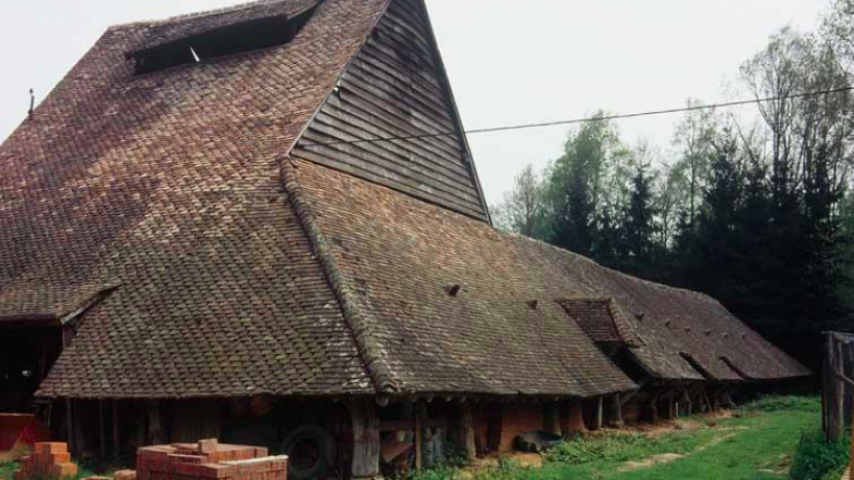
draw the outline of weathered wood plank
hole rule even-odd
[[[481,212],[448,201],[438,196],[429,194],[418,188],[411,187],[401,182],[390,182],[388,178],[358,167],[353,164],[332,159],[325,155],[305,150],[293,152],[293,158],[305,160],[337,170],[342,171],[378,184],[384,185],[408,195],[463,214],[479,220],[485,220],[485,215]]]
[[[441,61],[430,31],[425,9],[420,1],[398,0],[393,3],[380,22],[378,28],[345,72],[338,93],[329,98],[292,153],[295,158],[300,158],[349,173],[480,220],[488,220],[488,215],[459,125],[456,110],[441,65]],[[379,138],[426,135],[447,134],[432,138],[362,142]]]
[[[437,182],[435,186],[444,191],[476,203],[479,198],[472,193],[470,183],[466,183],[463,175],[446,172],[439,163],[426,159],[424,155],[418,154],[403,146],[409,140],[391,140],[393,141],[337,144],[333,141],[324,142],[332,149],[344,145],[361,150],[367,155],[378,155],[377,161],[382,161],[387,166],[396,167],[402,175],[417,181],[427,180]],[[310,135],[306,135],[306,140],[316,140],[311,136],[321,133],[331,138],[350,138],[366,136],[370,138],[372,135],[361,120],[347,116],[332,116],[325,113],[317,116],[317,125]]]
[[[305,139],[320,144],[306,149],[318,152],[340,152],[346,155],[332,154],[342,161],[352,161],[347,155],[353,155],[352,163],[358,161],[362,163],[362,167],[380,174],[386,169],[389,173],[389,177],[416,187],[423,186],[424,190],[443,196],[450,201],[457,201],[464,205],[477,205],[477,197],[463,190],[464,186],[448,185],[443,178],[418,166],[411,157],[400,156],[396,158],[392,156],[400,153],[394,152],[388,147],[380,148],[373,143],[344,144],[325,146],[320,145],[350,138],[349,134],[327,123],[332,120],[328,118],[318,118],[312,131],[305,134]]]
[[[377,86],[399,98],[407,100],[412,108],[422,113],[428,118],[438,120],[440,125],[448,124],[453,126],[453,121],[448,110],[447,99],[442,95],[428,89],[424,89],[417,83],[409,81],[401,81],[376,68],[368,68],[355,61],[349,70],[350,74],[347,79],[356,82],[364,82],[370,86]]]
[[[351,95],[343,95],[330,98],[327,107],[334,109],[345,110],[351,115],[371,124],[373,128],[385,134],[383,138],[422,135],[423,132],[418,131],[410,124],[390,115],[385,115],[357,96]],[[464,153],[455,146],[451,147],[436,138],[421,138],[409,140],[406,144],[415,144],[412,149],[423,155],[428,155],[432,158],[437,156],[436,161],[450,172],[464,176],[468,176],[468,168],[463,159]]]
[[[471,183],[468,178],[468,169],[461,153],[454,155],[424,141],[430,139],[405,139],[399,138],[421,134],[407,132],[387,117],[375,111],[367,111],[357,98],[345,97],[340,99],[331,100],[322,113],[357,127],[366,138],[397,138],[396,140],[371,142],[380,146],[392,142],[396,148],[401,148],[412,154],[417,155],[421,161],[428,165],[438,173],[455,181],[467,186]],[[357,136],[357,132],[352,133]]]
[[[350,412],[353,435],[352,479],[373,479],[380,475],[380,453],[381,447],[378,408],[371,399],[349,401],[348,406]]]
[[[346,101],[359,102],[367,109],[374,111],[380,116],[384,116],[396,124],[408,124],[413,132],[419,134],[444,134],[431,139],[444,150],[451,154],[456,158],[463,155],[462,143],[452,125],[440,123],[435,121],[423,121],[423,115],[415,116],[412,111],[390,105],[388,101],[376,96],[367,90],[359,88],[358,85],[353,85],[341,92],[341,98]]]

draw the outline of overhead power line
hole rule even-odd
[[[806,92],[784,96],[779,96],[702,105],[696,105],[685,107],[624,114],[620,114],[590,117],[539,123],[525,124],[476,129],[462,132],[467,135],[472,135],[503,132],[572,125],[596,121],[607,121],[673,114],[757,104],[839,93],[853,91],[854,87],[843,87],[834,89]],[[425,139],[454,136],[459,132],[441,132],[402,136],[381,137],[348,141],[340,141],[304,144],[304,147],[314,147],[371,143]]]

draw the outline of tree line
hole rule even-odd
[[[672,145],[666,154],[648,144],[628,145],[601,111],[568,135],[563,153],[542,172],[529,166],[520,172],[502,204],[493,208],[495,220],[501,228],[545,241],[589,257],[601,264],[636,276],[711,294],[766,336],[814,366],[818,361],[818,333],[829,329],[850,330],[854,301],[854,198],[851,172],[854,125],[853,96],[849,91],[802,97],[801,93],[851,87],[854,68],[854,0],[837,0],[816,33],[802,33],[787,27],[774,34],[761,52],[744,62],[740,70],[741,86],[756,98],[777,98],[758,104],[758,120],[749,123],[726,112],[699,110],[686,113],[675,129]]]

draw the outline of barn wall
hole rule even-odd
[[[313,161],[395,189],[477,219],[489,220],[464,141],[460,135],[453,101],[429,28],[429,21],[421,0],[395,0],[367,43],[348,68],[336,92],[328,99],[292,153],[293,157]],[[457,132],[449,136],[404,140],[349,144],[321,145],[360,140],[442,133]]]
[[[516,436],[524,432],[543,430],[545,427],[545,409],[544,404],[534,403],[529,404],[509,404],[504,406],[503,415],[501,440],[499,452],[509,452],[514,450],[514,441]]]

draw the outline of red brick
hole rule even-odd
[[[63,478],[75,477],[77,475],[78,471],[77,465],[70,463],[61,463],[52,466],[51,471],[52,476]]]
[[[130,470],[122,470],[116,472],[113,477],[113,480],[138,480],[138,476],[136,471]]]
[[[52,453],[50,456],[50,463],[55,464],[63,463],[67,463],[71,462],[71,455],[68,453]]]
[[[67,443],[59,442],[39,442],[34,445],[36,453],[37,452],[45,455],[49,455],[53,453],[68,453]]]
[[[208,454],[216,452],[218,449],[219,444],[217,439],[206,439],[198,441],[198,451],[201,453]]]

